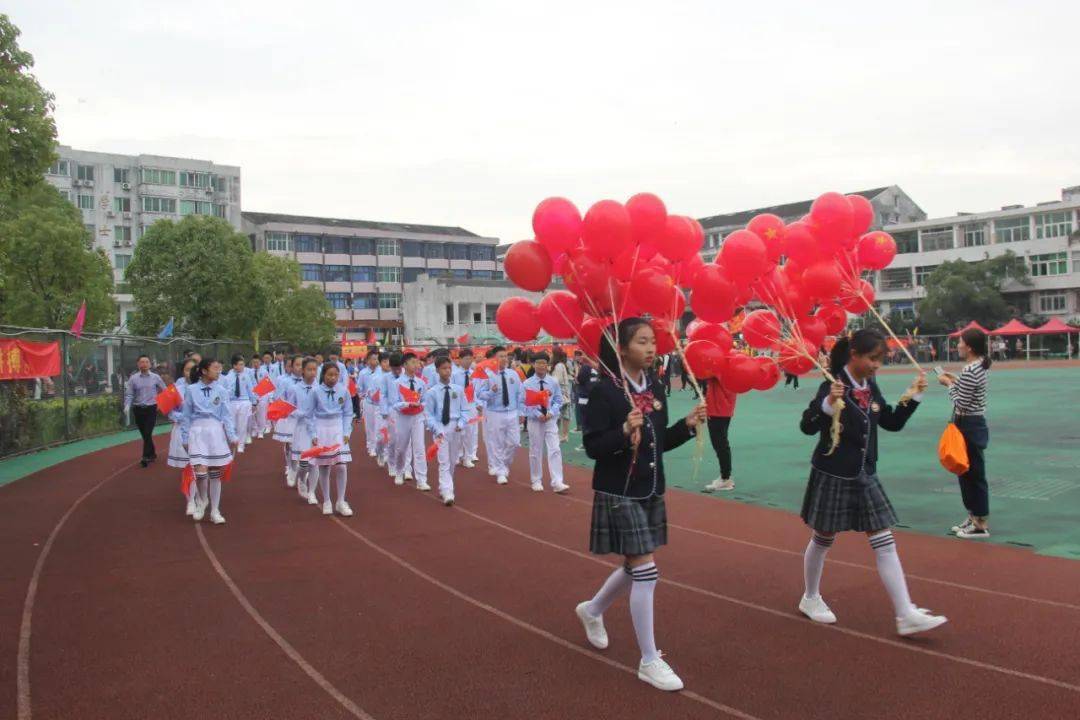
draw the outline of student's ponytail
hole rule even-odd
[[[987,335],[982,331],[977,328],[969,328],[961,334],[962,340],[973,353],[981,358],[981,366],[983,370],[987,370],[991,368],[992,362],[988,350],[988,344]]]
[[[853,354],[868,355],[885,346],[886,342],[883,335],[874,328],[863,328],[849,335],[838,338],[830,352],[829,361],[829,369],[834,378],[838,378]]]
[[[197,365],[193,365],[189,374],[189,383],[193,385],[200,381],[204,372],[217,360],[207,357],[201,359]]]

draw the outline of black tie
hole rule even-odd
[[[409,383],[410,389],[411,391],[415,391],[414,379],[410,378]]]
[[[441,417],[441,423],[445,426],[450,424],[450,403],[451,399],[450,394],[451,389],[449,385],[446,385],[444,392],[444,399]]]
[[[328,401],[332,401],[334,397],[334,392],[335,392],[333,388],[330,388],[326,390]]]
[[[540,407],[541,412],[542,416],[547,414],[547,405],[542,403]],[[544,390],[544,380],[540,378],[539,383],[539,388],[542,393]]]
[[[205,397],[209,397],[209,396],[211,392],[211,387],[207,386],[206,386],[202,388]]]
[[[502,400],[504,407],[509,407],[509,398],[508,387],[506,378],[505,371],[500,372],[502,391]]]
[[[240,396],[240,378],[239,374],[236,374],[235,389],[235,395],[238,399]]]

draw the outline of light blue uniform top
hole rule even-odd
[[[223,424],[227,438],[231,442],[235,442],[237,438],[236,430],[231,413],[228,409],[228,397],[220,383],[207,384],[201,381],[193,385],[189,384],[185,387],[181,418],[181,440],[187,445],[192,422],[202,419],[211,419],[219,421]]]
[[[436,435],[443,433],[442,415],[446,397],[446,388],[450,387],[450,425],[464,429],[473,415],[471,407],[464,397],[463,389],[459,386],[452,383],[444,384],[437,382],[434,386],[428,389],[423,396],[425,423],[431,432]]]
[[[346,386],[339,383],[332,387],[322,384],[317,385],[313,391],[313,402],[312,413],[305,418],[311,436],[316,438],[315,419],[340,419],[344,438],[348,440],[352,427],[352,412],[351,397]]]
[[[394,377],[390,374],[387,378],[386,389],[381,402],[387,413],[391,409],[399,412],[405,408],[408,403],[402,398],[400,388],[411,389],[418,393],[422,402],[427,386],[420,377],[408,377],[403,371],[400,376]],[[410,379],[413,383],[410,388]]]
[[[526,390],[538,391],[543,390],[549,392],[551,398],[548,406],[547,415],[557,417],[564,402],[559,383],[549,374],[542,379],[543,387],[540,386],[541,378],[535,374],[526,380],[523,385]],[[523,409],[527,418],[538,418],[542,415],[540,406],[530,406],[526,405]]]
[[[316,383],[307,384],[302,378],[297,378],[287,386],[283,394],[283,399],[296,407],[290,416],[296,419],[297,423],[305,422],[311,430],[313,426],[310,421],[313,416],[315,405],[315,394],[319,387]]]
[[[188,384],[188,382],[186,378],[181,377],[176,380],[174,384],[177,391],[181,399],[182,403],[185,399],[185,390]],[[183,404],[170,412],[168,416],[173,423],[180,423],[182,416],[182,410]]]
[[[239,376],[239,384],[237,384],[237,374],[234,369],[226,373],[219,378],[219,385],[227,392],[229,401],[245,399],[254,404],[258,402],[258,397],[254,392],[255,381],[252,373],[249,369],[245,369]]]
[[[520,378],[514,370],[507,369],[489,374],[488,379],[480,384],[476,391],[477,400],[483,404],[486,410],[497,412],[513,412],[519,415],[523,415],[524,399],[524,392]],[[508,391],[508,403],[503,403],[502,392],[502,377],[505,377]]]

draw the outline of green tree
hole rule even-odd
[[[1031,284],[1028,268],[1023,259],[1010,250],[1003,255],[974,262],[959,260],[943,262],[926,280],[926,296],[917,306],[920,330],[925,333],[949,332],[972,320],[976,320],[985,327],[994,327],[1008,320],[1015,312],[1001,292],[1005,283]]]
[[[109,330],[118,324],[118,311],[113,296],[113,271],[103,251],[93,249],[92,238],[83,224],[79,211],[48,184],[40,183],[29,189],[24,189],[9,204],[8,211],[0,221],[0,276],[3,280],[3,290],[0,294],[0,321],[8,324],[37,327],[66,328],[70,326],[82,302],[87,302],[85,330]]]
[[[309,286],[287,293],[268,313],[265,329],[266,339],[286,342],[298,350],[313,351],[328,345],[333,341],[336,331],[335,316],[334,312],[322,291],[316,287]]]
[[[6,204],[5,199],[18,191],[42,183],[42,176],[55,158],[56,125],[52,116],[53,96],[44,90],[30,70],[34,64],[31,54],[19,48],[17,40],[20,32],[5,14],[0,14],[0,209]]]
[[[252,295],[253,255],[248,239],[223,219],[192,214],[177,222],[162,219],[150,227],[136,246],[133,257],[125,273],[125,279],[131,286],[136,312],[130,331],[137,334],[156,334],[171,316],[175,318],[175,333],[204,338],[242,338],[251,337],[265,308],[260,297]]]
[[[281,339],[271,337],[268,333],[270,319],[278,312],[278,307],[292,293],[300,289],[301,281],[299,264],[294,260],[263,253],[255,253],[253,260],[252,300],[262,310],[257,320],[254,339],[257,346],[261,340]]]

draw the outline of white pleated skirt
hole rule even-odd
[[[312,446],[311,438],[308,432],[306,420],[302,422],[293,418],[294,427],[290,445],[290,451],[294,462],[299,462],[301,453]]]
[[[184,449],[181,430],[180,423],[176,421],[173,425],[170,435],[170,440],[167,461],[167,465],[172,467],[179,468],[187,467],[190,463],[188,452]]]
[[[191,464],[196,466],[203,465],[209,467],[222,467],[229,464],[234,460],[228,442],[223,424],[218,420],[207,418],[194,420],[189,432],[188,453]]]
[[[297,420],[292,416],[288,416],[274,422],[273,439],[284,443],[288,443],[292,442]]]
[[[310,462],[315,466],[329,466],[352,461],[350,448],[344,439],[340,418],[316,418],[315,422],[316,432],[316,437],[320,446],[341,445],[338,449],[332,453],[312,458]]]

